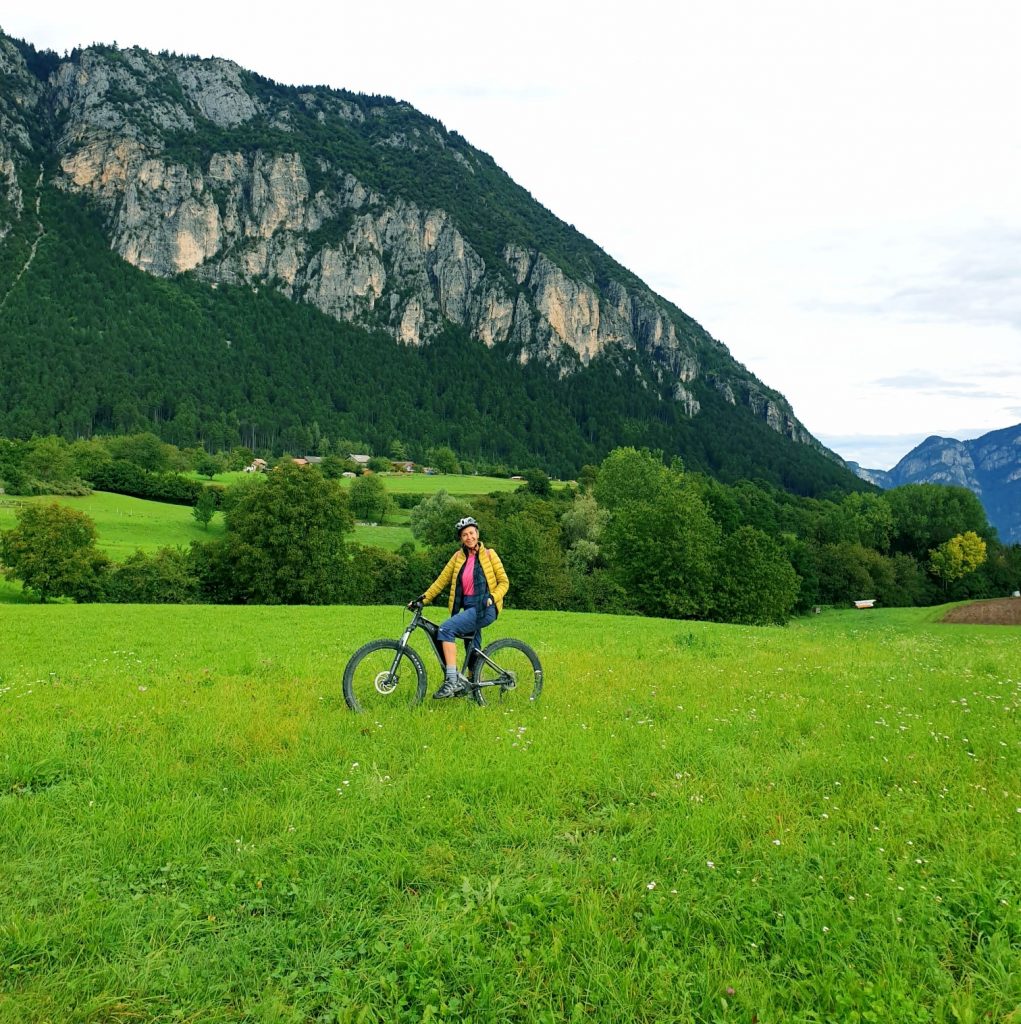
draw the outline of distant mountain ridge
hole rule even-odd
[[[890,471],[860,468],[856,463],[847,463],[861,478],[885,489],[913,483],[941,483],[969,488],[980,498],[992,525],[996,527],[1003,542],[1021,544],[1021,424],[987,433],[976,439],[963,441],[931,435],[904,456]]]
[[[36,325],[24,294],[46,257],[52,274],[69,214],[54,192],[96,211],[101,242],[127,263],[154,278],[217,289],[270,290],[344,324],[423,350],[442,338],[484,346],[499,363],[499,398],[523,389],[508,411],[524,419],[515,451],[548,452],[537,417],[520,407],[538,396],[563,406],[563,419],[575,422],[572,453],[547,453],[547,465],[568,470],[620,443],[650,444],[711,472],[759,476],[798,489],[849,488],[843,465],[805,429],[783,396],[762,383],[691,318],[530,197],[485,154],[404,102],[332,89],[281,86],[228,61],[95,45],[61,58],[0,34],[0,314],[13,318],[14,363],[31,367],[34,346],[65,345],[55,359],[94,368],[110,356]],[[355,429],[379,444],[401,427],[389,410],[363,416],[366,393],[343,393],[328,377],[332,355],[305,369],[310,397],[296,402],[280,387],[263,402],[257,385],[241,382],[243,341],[227,332],[202,348],[192,329],[175,363],[159,326],[148,322],[114,328],[100,320],[90,325],[89,345],[118,346],[116,358],[95,383],[66,372],[38,382],[39,397],[20,394],[20,380],[0,378],[0,430],[78,433],[196,421],[198,440],[208,440],[211,419],[219,433],[266,445],[319,428],[332,432]],[[539,368],[529,384],[508,386],[502,364]],[[456,442],[465,435],[456,425],[447,437],[431,420],[420,440]],[[376,341],[379,360],[406,373],[407,362]],[[295,379],[304,355],[298,335],[287,353]],[[188,362],[211,364],[193,387],[185,377]],[[126,332],[155,336],[149,348],[136,346]],[[67,311],[72,335],[89,311]],[[187,317],[206,299],[184,302]],[[75,222],[84,255],[87,229]],[[324,381],[335,393],[315,392]]]

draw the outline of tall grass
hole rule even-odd
[[[513,713],[451,701],[357,717],[344,708],[339,681],[346,656],[366,639],[398,633],[403,616],[395,609],[62,606],[0,607],[4,652],[0,689],[0,1021],[1006,1021],[1021,1018],[1021,731],[1016,630],[936,625],[933,609],[822,614],[780,630],[566,614],[508,612],[491,631],[532,641],[545,663],[547,683],[541,703]]]

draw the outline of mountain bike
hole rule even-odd
[[[418,628],[426,633],[441,670],[444,666],[442,647],[438,635],[439,626],[426,617],[420,604],[415,604],[412,618],[399,639],[378,639],[365,644],[352,655],[343,673],[343,692],[346,703],[354,712],[363,712],[404,701],[409,707],[421,703],[427,691],[427,672],[421,656],[408,642]],[[543,670],[536,652],[522,641],[512,638],[501,638],[480,649],[473,640],[466,654],[461,672],[470,682],[463,695],[480,705],[485,705],[484,691],[492,689],[502,706],[525,705],[538,699],[543,689]]]

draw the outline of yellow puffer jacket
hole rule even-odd
[[[500,558],[494,550],[485,547],[480,541],[477,555],[487,582],[490,594],[495,603],[498,613],[502,612],[503,599],[509,588],[509,580]],[[466,555],[463,547],[459,547],[452,556],[440,574],[424,595],[425,603],[431,603],[445,588],[449,585],[448,612],[453,613],[458,574],[466,561]]]

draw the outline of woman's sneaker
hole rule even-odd
[[[468,683],[467,679],[459,673],[455,679],[447,679],[433,695],[433,699],[444,699],[460,695],[467,689]]]

